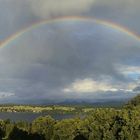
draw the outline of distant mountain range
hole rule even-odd
[[[6,104],[20,104],[35,105],[88,105],[98,107],[110,107],[121,106],[126,103],[127,103],[129,99],[115,100],[102,100],[104,99],[96,100],[89,100],[73,99],[69,99],[61,101],[47,100],[44,99],[40,100],[33,100],[29,99],[31,100],[21,100],[10,102],[6,102]],[[5,104],[5,102],[0,102],[0,104]]]

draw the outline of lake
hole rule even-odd
[[[45,116],[49,115],[53,118],[57,120],[67,119],[77,117],[82,117],[82,115],[74,114],[54,114],[44,113],[40,113],[24,112],[0,112],[0,119],[4,120],[6,119],[10,119],[12,121],[19,121],[21,120],[30,122],[37,118],[37,117],[41,116]]]

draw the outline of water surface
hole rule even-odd
[[[0,112],[0,119],[4,120],[6,119],[10,119],[12,121],[19,121],[23,120],[21,121],[26,121],[30,122],[37,118],[37,117],[41,116],[45,116],[49,115],[55,119],[58,120],[67,119],[77,117],[81,117],[81,115],[73,114],[54,114],[44,113],[40,113],[24,112]]]

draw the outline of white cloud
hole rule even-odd
[[[77,80],[75,81],[70,85],[63,89],[63,92],[68,93],[96,93],[101,92],[99,93],[113,92],[115,93],[120,92],[124,93],[133,92],[133,89],[139,85],[139,84],[135,82],[131,82],[127,83],[117,82],[113,83],[111,79],[105,80],[96,81],[92,79],[84,79],[82,80]]]
[[[74,82],[68,87],[62,90],[65,92],[80,92],[82,93],[87,92],[91,92],[104,91],[102,92],[110,91],[114,92],[118,91],[118,89],[107,83],[103,82],[100,81],[100,82],[92,80],[93,79],[86,79],[82,80],[77,80]]]
[[[123,73],[124,74],[138,73],[137,74],[139,73],[140,75],[140,66],[136,66],[124,65],[119,65],[118,68],[119,66],[119,71]]]
[[[9,92],[0,92],[0,99],[6,98],[10,97],[15,96],[15,93]]]
[[[126,77],[132,79],[130,80],[134,80],[138,82],[140,77],[140,66],[136,66],[126,65],[119,65],[121,64],[117,65],[117,67],[116,67],[120,73],[121,73]]]

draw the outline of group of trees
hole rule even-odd
[[[140,140],[140,106],[139,108],[140,100],[140,96],[136,97],[125,106],[121,108],[123,109],[107,108],[96,108],[88,115],[84,118],[82,119],[78,118],[68,119],[64,119],[59,121],[55,120],[49,116],[44,117],[40,117],[36,119],[31,123],[21,121],[19,122],[11,122],[10,120],[0,121],[0,139],[3,140]]]

